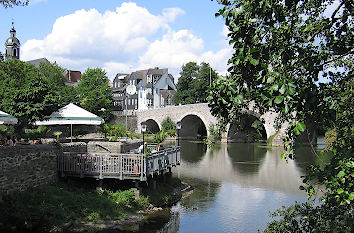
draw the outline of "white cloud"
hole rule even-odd
[[[139,6],[135,3],[125,2],[113,11],[100,12],[95,9],[85,10],[78,10],[71,14],[60,17],[54,23],[51,32],[42,40],[34,39],[26,41],[22,47],[22,52],[21,56],[23,60],[30,60],[45,57],[51,61],[55,61],[62,66],[66,68],[85,71],[87,67],[101,67],[106,69],[108,77],[112,78],[117,72],[129,72],[139,69],[146,69],[152,67],[167,67],[174,76],[178,76],[181,66],[190,61],[209,62],[212,67],[223,74],[226,70],[227,59],[231,56],[231,50],[224,42],[220,51],[205,51],[203,39],[197,36],[190,30],[184,29],[176,31],[171,28],[171,24],[175,21],[178,16],[185,14],[184,10],[177,8],[169,8],[162,10],[161,14],[155,15],[151,13],[145,8]],[[223,34],[227,33],[224,27]]]
[[[228,38],[228,33],[229,35],[230,31],[226,25],[225,26],[224,24],[223,29],[221,33],[221,35],[222,35],[226,38]]]
[[[137,6],[136,3],[121,3],[123,4],[114,11],[107,11],[102,14],[95,9],[85,10],[79,10],[71,14],[63,16],[57,19],[53,26],[51,33],[42,40],[31,40],[26,42],[22,48],[22,56],[24,60],[38,58],[38,56],[55,57],[64,57],[68,56],[74,59],[80,59],[88,57],[95,57],[98,59],[115,59],[122,61],[140,52],[147,47],[149,37],[153,35],[161,29],[168,29],[168,23],[174,21],[179,14],[183,14],[183,10],[171,8],[164,10],[162,15],[152,15],[147,9]]]
[[[211,67],[217,70],[219,74],[224,75],[226,75],[228,66],[227,65],[228,59],[231,58],[232,54],[233,51],[231,47],[228,46],[216,52],[209,51],[202,54],[202,55],[199,60],[200,62],[204,61],[210,63]]]
[[[157,40],[151,43],[146,53],[139,58],[140,63],[146,66],[151,67],[157,66],[153,64],[159,64],[159,66],[168,67],[181,67],[181,65],[189,61],[193,61],[197,60],[198,56],[203,50],[203,40],[197,37],[187,30],[181,30],[176,32],[171,30],[166,34],[165,34],[161,40]]]

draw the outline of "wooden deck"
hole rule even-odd
[[[148,176],[157,174],[161,174],[180,164],[180,146],[174,146],[161,151],[144,155],[142,154],[113,154],[74,152],[65,152],[58,156],[58,170],[62,177],[68,176],[85,177],[91,177],[100,179],[109,178],[113,178],[123,180],[128,180],[126,179],[135,180],[146,181]]]

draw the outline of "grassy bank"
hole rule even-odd
[[[163,206],[179,199],[180,197],[180,192],[176,191],[181,183],[178,179],[173,178],[165,184],[158,183],[156,191],[149,188],[144,188],[143,194],[137,199],[135,199],[133,190],[118,191],[104,190],[97,190],[93,188],[89,188],[82,184],[78,183],[73,184],[61,183],[49,185],[45,185],[29,189],[24,192],[13,193],[10,195],[3,196],[0,206],[1,211],[0,216],[0,232],[7,232],[30,231],[45,231],[65,229],[76,225],[106,221],[118,220],[130,213],[135,213],[139,210],[145,209],[152,204],[158,206]]]

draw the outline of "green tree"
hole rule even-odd
[[[176,130],[176,123],[172,121],[170,117],[167,117],[163,119],[162,124],[162,130]]]
[[[229,77],[219,77],[212,85],[208,99],[212,113],[228,123],[239,114],[241,110],[253,102],[261,113],[272,110],[280,113],[278,123],[289,121],[288,137],[285,141],[287,152],[291,153],[295,137],[306,130],[305,121],[309,119],[320,125],[334,113],[336,120],[332,123],[337,132],[337,140],[333,150],[334,156],[329,165],[322,169],[315,166],[311,167],[304,181],[308,184],[303,187],[310,196],[315,194],[314,181],[326,186],[323,202],[320,206],[308,205],[296,206],[294,214],[286,210],[282,221],[269,231],[293,231],[349,232],[353,225],[353,202],[354,197],[352,181],[354,164],[353,159],[353,96],[353,52],[354,38],[352,18],[353,2],[340,0],[335,3],[331,0],[282,1],[262,0],[217,0],[223,6],[216,15],[223,17],[229,30],[230,45],[235,49],[230,61]],[[321,84],[326,77],[328,84]],[[292,228],[286,230],[286,224]],[[311,224],[317,220],[319,224]]]
[[[100,116],[106,120],[104,121],[109,121],[112,117],[111,111],[113,107],[112,90],[109,86],[109,80],[106,75],[105,71],[99,68],[88,68],[83,74],[80,82],[77,87],[77,92],[80,97],[80,105],[87,110],[95,114]]]
[[[28,5],[29,1],[30,0],[1,0],[0,3],[2,6],[6,8],[16,6],[24,6]]]
[[[51,63],[41,62],[38,67],[38,69],[43,75],[45,80],[51,88],[52,90],[59,91],[63,87],[65,86],[65,82],[66,80],[63,74],[65,69],[61,67],[54,62],[55,63]]]
[[[211,73],[211,80],[215,80],[217,74],[214,70],[213,71],[208,63],[203,62],[199,65],[194,62],[190,62],[182,66],[182,70],[180,74],[181,76],[178,81],[177,86],[177,91],[175,97],[175,104],[191,104],[199,102],[205,102],[208,95],[208,89],[210,85],[210,71]]]
[[[0,64],[0,108],[18,118],[20,122],[16,126],[17,130],[24,126],[29,127],[34,120],[39,120],[50,114],[57,109],[57,98],[45,81],[44,77],[35,66],[23,62],[16,59],[11,59]]]
[[[66,79],[64,76],[64,72],[66,70],[58,65],[59,64],[54,63],[56,62],[52,63],[41,62],[38,67],[38,70],[43,74],[44,80],[48,83],[49,87],[55,94],[58,98],[58,103],[60,106],[64,106],[72,102],[78,101],[77,100],[77,94],[76,90],[73,86],[69,86],[65,85]]]

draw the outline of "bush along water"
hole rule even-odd
[[[137,212],[151,212],[151,207],[162,207],[171,205],[177,202],[181,197],[181,181],[177,178],[170,178],[164,183],[158,182],[155,190],[150,186],[143,188],[143,194],[136,197],[133,189],[121,190],[117,190],[117,188],[128,188],[132,185],[129,183],[122,183],[118,185],[114,182],[106,181],[103,189],[96,189],[95,182],[91,179],[85,180],[82,179],[78,180],[72,179],[70,183],[59,182],[55,184],[49,184],[31,188],[23,192],[15,192],[10,195],[4,195],[0,203],[1,214],[0,215],[0,232],[58,232],[74,229],[86,229],[85,226],[112,222],[115,221],[119,224],[119,220],[128,219],[132,216],[132,221],[139,221],[144,219],[135,220],[134,216],[137,216]]]
[[[132,190],[118,191],[99,190],[83,188],[77,185],[57,184],[59,185],[45,185],[33,188],[23,192],[18,192],[3,196],[0,206],[1,211],[0,220],[0,232],[36,231],[47,232],[54,230],[58,230],[63,228],[71,223],[78,225],[81,223],[93,223],[103,220],[113,220],[120,219],[128,213],[142,209],[148,206],[149,202],[146,197],[134,198],[134,193]]]

